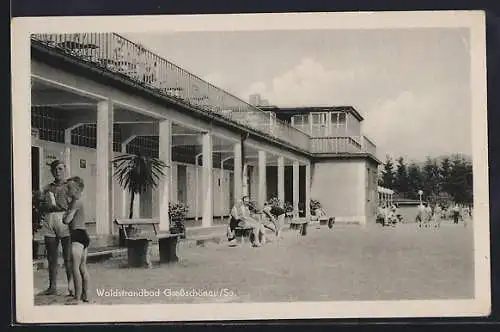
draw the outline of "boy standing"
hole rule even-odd
[[[79,199],[84,187],[83,179],[75,176],[67,180],[69,203],[69,208],[64,217],[63,222],[69,225],[70,229],[71,243],[71,253],[73,272],[73,277],[75,293],[73,299],[67,304],[79,304],[81,301],[88,302],[88,292],[89,276],[86,264],[89,244],[90,240],[86,228],[84,217],[84,211],[82,203]]]

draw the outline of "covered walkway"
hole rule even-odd
[[[90,225],[95,225],[95,234],[101,236],[114,235],[118,232],[112,222],[113,218],[128,216],[129,194],[120,187],[113,175],[111,160],[121,154],[143,154],[161,159],[168,166],[157,188],[140,195],[135,201],[134,217],[158,219],[160,230],[169,230],[168,202],[182,202],[188,205],[191,226],[211,227],[215,219],[228,216],[232,203],[246,193],[261,207],[272,196],[291,202],[297,215],[300,209],[305,216],[309,215],[310,188],[311,165],[308,136],[287,124],[278,122],[264,112],[215,87],[115,34],[67,34],[62,35],[37,35],[32,38],[32,86],[31,105],[33,189],[40,188],[51,181],[48,164],[55,159],[65,160],[68,176],[77,175],[84,179],[86,186],[84,200],[88,205],[86,218]]]

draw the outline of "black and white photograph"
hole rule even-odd
[[[490,311],[490,284],[485,29],[484,13],[479,11],[319,13],[165,16],[16,18],[12,24],[12,43],[16,302],[17,320],[28,323],[166,321],[487,316]]]

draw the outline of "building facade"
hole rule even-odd
[[[32,183],[33,189],[38,189],[51,181],[49,165],[52,160],[60,159],[66,162],[68,176],[78,175],[85,180],[84,200],[89,224],[94,224],[97,235],[117,234],[111,219],[127,217],[129,195],[114,178],[111,161],[115,155],[141,153],[164,160],[168,168],[158,187],[139,195],[134,206],[134,217],[158,219],[161,229],[168,229],[168,202],[182,202],[188,205],[188,217],[193,226],[210,227],[220,218],[227,217],[235,200],[246,194],[260,206],[273,196],[291,204],[296,215],[310,216],[309,201],[313,198],[319,200],[330,215],[336,216],[338,221],[362,223],[373,221],[377,202],[376,171],[378,164],[375,145],[361,133],[362,117],[352,107],[338,108],[281,109],[274,107],[252,105],[204,81],[145,49],[113,33],[90,33],[86,34],[33,34],[31,71]]]

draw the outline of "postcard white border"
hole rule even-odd
[[[15,240],[16,304],[17,321],[25,323],[168,321],[229,320],[339,318],[437,317],[484,316],[489,314],[491,305],[490,268],[488,172],[487,143],[485,15],[483,11],[437,11],[433,12],[391,12],[255,14],[176,16],[83,17],[15,18],[12,22],[12,82],[13,104],[12,123],[13,127]],[[378,29],[386,28],[429,28],[433,27],[470,28],[472,109],[471,113],[474,181],[474,207],[475,283],[476,297],[470,300],[314,302],[222,304],[106,305],[76,306],[35,306],[33,302],[33,278],[31,252],[26,240],[31,238],[31,230],[29,209],[31,168],[30,157],[30,33],[71,32],[151,32],[188,31],[259,30]]]

